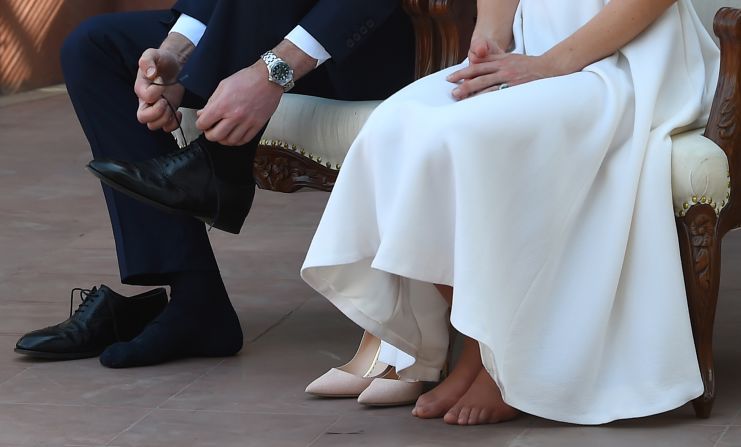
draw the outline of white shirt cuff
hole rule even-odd
[[[206,29],[206,25],[194,18],[185,14],[181,14],[172,28],[171,28],[170,32],[176,32],[184,36],[197,46]]]
[[[285,38],[298,47],[298,48],[311,57],[317,60],[317,67],[332,57],[321,44],[302,27],[299,25],[294,28]]]

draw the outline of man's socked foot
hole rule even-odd
[[[449,424],[462,425],[474,425],[498,423],[513,419],[519,414],[518,410],[508,405],[503,401],[500,390],[490,375],[485,369],[481,369],[476,378],[464,395],[447,412],[444,417],[444,421]]]
[[[100,356],[101,365],[112,368],[121,368],[154,365],[182,358],[193,357],[222,357],[234,355],[242,348],[243,336],[239,321],[231,305],[225,306],[218,310],[210,309],[200,314],[195,314],[191,311],[186,312],[171,303],[159,317],[152,322],[139,335],[129,342],[116,343],[108,347]]]

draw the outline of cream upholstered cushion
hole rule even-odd
[[[715,207],[717,213],[726,204],[730,193],[728,177],[728,161],[724,152],[711,141],[702,136],[702,129],[675,135],[673,139],[672,166],[672,184],[673,204],[676,215],[680,216],[684,214],[688,208],[697,203],[708,203]],[[709,33],[718,42],[712,28],[713,19],[718,10],[723,7],[741,8],[741,0],[692,0],[693,5]]]
[[[726,204],[730,194],[728,174],[729,170],[728,160],[725,153],[713,142],[702,135],[704,129],[698,129],[673,136],[672,161],[672,192],[675,215],[682,216],[694,204],[710,204],[718,213]]]
[[[278,146],[298,152],[333,169],[339,169],[352,142],[371,113],[381,101],[343,101],[293,94],[284,94],[282,99],[261,140],[262,144]],[[183,113],[182,125],[187,141],[195,139],[200,133],[195,127],[195,109],[180,109]],[[174,134],[182,146],[182,139],[178,131]]]
[[[371,113],[381,101],[342,101],[292,94],[285,94],[262,139],[265,144],[285,145],[304,154],[310,158],[335,169],[339,168],[352,142]]]

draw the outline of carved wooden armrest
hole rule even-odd
[[[731,195],[728,204],[721,213],[718,231],[721,237],[728,231],[741,225],[741,202],[737,196],[741,191],[741,129],[739,125],[741,118],[741,10],[732,8],[721,8],[714,18],[714,31],[720,40],[721,54],[720,75],[705,135],[721,147],[728,157],[730,178]]]
[[[411,18],[414,27],[416,39],[416,65],[415,76],[419,78],[455,64],[463,60],[467,51],[475,18],[475,0],[403,0],[404,9]]]

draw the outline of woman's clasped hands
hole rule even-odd
[[[529,56],[507,52],[500,47],[494,39],[473,36],[468,56],[469,62],[469,67],[458,70],[447,76],[446,80],[457,85],[450,94],[457,100],[462,100],[478,94],[499,90],[540,79],[561,75],[559,68],[547,54],[540,56]]]

